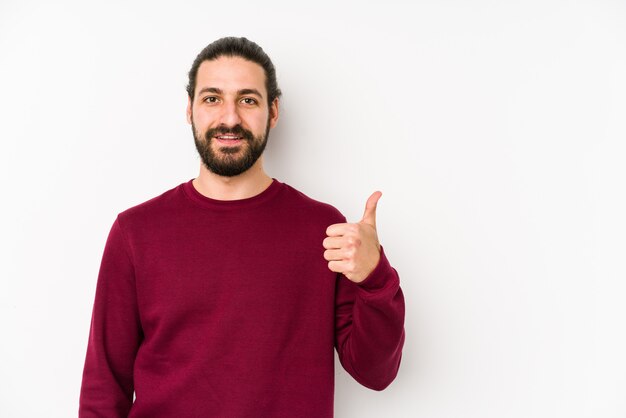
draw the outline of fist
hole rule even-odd
[[[382,195],[381,191],[375,191],[367,201],[364,214],[362,220],[357,223],[342,223],[330,225],[325,232],[327,236],[322,243],[325,249],[324,257],[328,262],[328,267],[331,271],[341,273],[350,280],[356,283],[363,281],[374,270],[380,259],[380,245],[377,234],[376,225],[376,205]]]

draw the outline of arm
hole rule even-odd
[[[384,390],[395,378],[399,369],[405,336],[404,329],[405,304],[403,294],[399,284],[399,277],[396,271],[389,263],[381,246],[380,258],[375,268],[362,282],[355,283],[338,273],[336,299],[335,330],[335,344],[341,364],[348,373],[361,384],[373,390]]]
[[[122,230],[119,215],[111,229],[105,246],[98,277],[80,395],[79,418],[98,417],[116,418],[127,417],[132,404],[134,388],[133,377],[133,367],[136,353],[142,338],[142,334],[137,305],[135,285],[135,274],[130,251]]]

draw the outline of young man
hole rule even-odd
[[[261,158],[271,129],[278,123],[280,92],[272,62],[259,46],[244,38],[223,38],[207,46],[197,57],[189,73],[187,117],[202,161],[199,176],[143,203],[119,213],[109,233],[100,266],[80,397],[79,417],[173,418],[178,417],[333,417],[334,347],[345,370],[368,389],[383,390],[397,375],[404,341],[404,300],[396,270],[392,268],[377,238],[375,217],[379,191],[368,199],[362,221],[352,224],[333,206],[313,200],[287,184],[266,175]]]

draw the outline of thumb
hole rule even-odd
[[[376,191],[367,200],[365,209],[363,217],[361,222],[366,223],[376,228],[376,213],[377,203],[381,196],[382,196],[382,192]]]

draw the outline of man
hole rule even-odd
[[[261,160],[270,129],[278,122],[280,92],[272,62],[259,46],[244,38],[223,38],[207,46],[197,57],[189,73],[187,117],[202,161],[199,176],[143,203],[119,213],[108,235],[98,278],[80,398],[79,417],[177,418],[182,417],[333,417],[335,346],[344,369],[363,385],[381,391],[395,378],[399,367],[404,339],[404,301],[397,272],[391,267],[377,238],[375,217],[379,191],[368,199],[362,221],[352,224],[333,206],[315,201],[290,186],[266,175]]]

